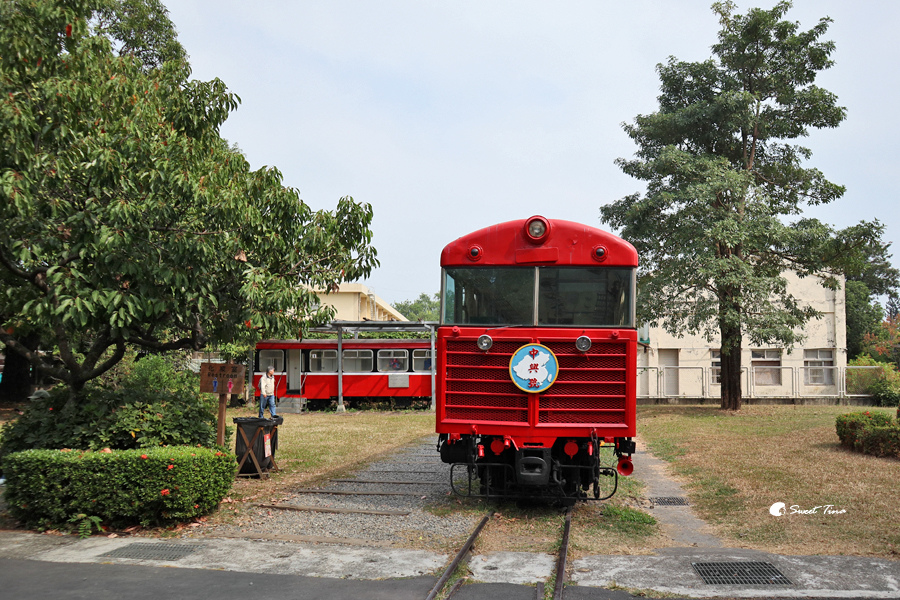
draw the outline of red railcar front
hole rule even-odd
[[[492,226],[463,237],[448,245],[442,253],[442,316],[437,341],[438,378],[436,428],[442,460],[459,466],[477,479],[479,493],[490,496],[559,496],[570,499],[587,497],[592,486],[594,498],[600,497],[600,475],[616,476],[616,470],[601,466],[601,447],[609,444],[620,458],[619,472],[629,474],[635,424],[635,394],[637,339],[635,327],[635,275],[638,254],[630,244],[608,232],[571,222],[534,217]]]

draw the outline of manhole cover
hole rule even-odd
[[[682,497],[654,497],[649,499],[654,505],[665,506],[688,506],[688,502],[686,498]]]
[[[706,563],[691,563],[694,569],[707,585],[793,585],[791,581],[787,578],[770,563],[760,562],[710,562]]]
[[[138,559],[175,561],[191,554],[203,546],[196,544],[185,545],[181,544],[149,543],[134,543],[105,553],[99,556],[104,557]]]

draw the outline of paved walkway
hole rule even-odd
[[[318,543],[273,535],[179,539],[93,537],[85,540],[17,531],[0,531],[0,589],[8,597],[61,598],[141,598],[182,597],[228,600],[232,598],[302,599],[309,598],[424,598],[450,556],[427,551]],[[820,556],[783,556],[726,547],[688,507],[656,507],[653,512],[669,536],[684,547],[661,549],[651,556],[592,556],[570,562],[570,584],[566,589],[565,598],[621,600],[632,598],[620,589],[650,590],[673,597],[774,598],[900,598],[900,562],[856,557]],[[554,567],[554,557],[545,554],[493,553],[470,557],[469,568],[476,583],[464,585],[454,598],[473,600],[535,598],[534,583],[547,581]],[[695,570],[694,563],[735,562],[769,563],[791,583],[780,585],[713,585],[704,583]],[[679,485],[666,475],[665,464],[640,449],[635,459],[636,473],[648,486],[647,497],[685,496]],[[157,550],[175,551],[168,558],[150,557]]]

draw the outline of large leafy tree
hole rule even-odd
[[[820,171],[805,165],[812,151],[792,142],[814,128],[837,127],[846,115],[834,94],[814,84],[818,73],[832,66],[833,42],[822,40],[831,21],[827,16],[806,32],[795,22],[784,19],[792,3],[779,1],[771,10],[753,9],[738,15],[733,2],[717,2],[711,6],[721,21],[718,42],[712,46],[713,58],[702,62],[683,62],[673,58],[657,67],[661,80],[658,112],[639,116],[624,128],[638,146],[635,159],[616,161],[626,174],[647,182],[647,193],[632,195],[601,208],[601,216],[637,247],[642,258],[640,314],[646,321],[675,333],[698,332],[721,339],[721,407],[735,410],[741,407],[741,353],[744,338],[758,345],[776,343],[790,346],[800,340],[802,325],[819,314],[788,292],[784,272],[789,269],[802,276],[821,275],[823,285],[837,287],[836,266],[824,260],[835,243],[851,249],[855,240],[840,239],[830,227],[815,220],[799,218],[804,207],[832,202],[843,194],[844,188],[827,180]],[[864,225],[847,234],[857,237],[870,230]]]
[[[251,172],[247,161],[218,135],[220,126],[239,101],[220,81],[190,81],[187,63],[176,55],[162,53],[159,64],[145,64],[137,54],[114,49],[102,20],[109,3],[86,0],[3,0],[0,9],[0,185],[0,340],[42,372],[67,384],[74,402],[85,382],[103,373],[122,358],[128,345],[156,351],[203,347],[210,339],[239,340],[256,334],[295,337],[311,316],[318,320],[329,317],[309,288],[328,288],[340,282],[366,276],[378,264],[370,235],[371,207],[343,197],[334,211],[312,211],[294,190],[283,186],[280,172],[270,167]],[[41,339],[40,352],[31,342]]]
[[[826,253],[835,262],[840,263],[840,270],[846,274],[846,287],[847,352],[851,359],[865,352],[865,339],[881,335],[884,312],[876,298],[880,296],[888,298],[888,306],[895,304],[900,288],[900,271],[891,264],[890,243],[882,242],[883,226],[878,222],[848,228],[840,232],[831,243]]]
[[[440,294],[436,293],[431,296],[425,293],[421,293],[415,300],[406,300],[395,303],[393,307],[411,321],[435,322],[440,320]]]

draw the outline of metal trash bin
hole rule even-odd
[[[283,417],[277,416],[272,419],[262,419],[254,417],[236,417],[232,420],[237,426],[235,452],[239,463],[243,460],[239,470],[239,475],[263,475],[258,470],[252,459],[254,456],[261,470],[267,471],[275,467],[274,459],[278,444],[278,437],[277,426],[283,423]]]

